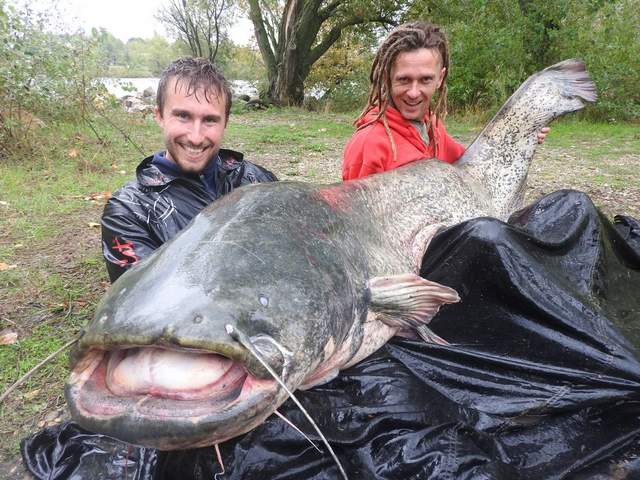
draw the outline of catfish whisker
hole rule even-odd
[[[275,410],[274,413],[290,426],[303,436],[319,453],[323,453],[323,452],[311,439],[294,424],[289,420],[282,414],[279,411]]]
[[[246,335],[235,327],[226,323],[225,328],[228,334],[236,341],[243,345],[262,365],[280,386],[288,393],[290,397],[302,412],[314,428],[322,440],[337,466],[343,478],[348,480],[346,473],[331,446],[315,422],[290,389],[286,385],[278,375],[265,361]]]
[[[219,445],[220,444],[216,443],[214,445],[215,453],[216,451],[217,460],[222,470],[222,471],[215,474],[214,475],[214,480],[218,480],[218,479],[219,474],[220,476],[224,475],[226,470],[225,469],[222,458],[220,450]]]

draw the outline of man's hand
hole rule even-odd
[[[548,127],[544,127],[537,133],[538,143],[540,144],[544,143],[544,140],[547,134],[550,130],[550,128]]]

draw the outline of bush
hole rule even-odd
[[[342,112],[350,112],[361,109],[365,106],[369,89],[369,73],[374,56],[376,40],[373,32],[362,28],[343,32],[342,36],[312,68],[310,73],[305,82],[305,92],[308,96],[304,103],[315,110]]]
[[[620,120],[640,120],[640,0],[623,0],[604,4],[599,8],[594,8],[592,3],[573,0],[569,14],[554,38],[553,55],[558,59],[578,57],[584,60],[598,88],[599,96],[598,102],[584,113],[594,119],[611,121]]]
[[[600,100],[587,110],[587,115],[599,119],[639,120],[640,113],[640,0],[618,0],[605,2],[600,0],[559,0],[558,2],[501,0],[490,2],[483,0],[470,0],[466,2],[422,1],[413,3],[407,12],[405,20],[425,18],[444,27],[448,34],[450,42],[451,68],[447,82],[451,110],[474,111],[482,109],[489,111],[500,106],[515,89],[531,74],[547,66],[568,58],[578,57],[585,61],[600,93]]]
[[[78,35],[56,34],[50,33],[50,16],[33,12],[26,7],[19,11],[0,0],[0,56],[3,60],[0,64],[0,150],[2,157],[31,148],[35,139],[35,131],[42,122],[54,122],[61,119],[81,119],[97,92],[93,79],[97,70],[91,44]]]

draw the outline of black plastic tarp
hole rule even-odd
[[[429,247],[421,270],[422,276],[457,289],[463,301],[443,307],[431,324],[432,330],[452,344],[446,347],[397,337],[369,358],[344,371],[332,382],[297,394],[334,448],[350,479],[547,479],[640,478],[640,366],[637,349],[640,345],[640,223],[629,217],[617,217],[613,225],[602,217],[585,194],[559,190],[514,215],[508,224],[484,217],[453,226],[437,235]],[[41,479],[95,479],[128,478],[149,480],[212,478],[221,471],[212,448],[175,452],[161,452],[129,446],[68,423],[40,431],[22,442],[23,459],[29,470]],[[282,420],[273,416],[257,429],[220,445],[226,472],[215,479],[297,479],[330,480],[341,478],[328,453],[321,454]],[[278,410],[319,442],[313,431],[291,400]]]

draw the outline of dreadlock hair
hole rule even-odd
[[[386,119],[385,112],[391,101],[391,72],[395,61],[399,54],[424,48],[436,50],[439,54],[442,65],[446,69],[440,86],[438,90],[438,96],[435,107],[432,111],[437,121],[445,119],[447,112],[447,94],[446,79],[449,69],[449,61],[448,42],[445,34],[439,26],[423,21],[413,21],[401,25],[392,30],[379,47],[370,72],[370,81],[371,85],[366,106],[356,121],[363,119],[373,108],[378,108],[377,116],[363,126],[371,124],[381,118],[388,136],[391,142],[394,158],[396,154],[396,148]]]
[[[156,101],[157,107],[162,115],[167,93],[168,84],[172,77],[176,79],[173,91],[178,92],[180,82],[185,82],[187,96],[193,95],[197,97],[198,91],[202,91],[206,101],[210,102],[210,95],[223,96],[225,103],[225,122],[227,121],[231,110],[232,96],[229,85],[222,72],[216,65],[206,58],[184,57],[174,61],[165,68],[161,74],[157,90]]]

